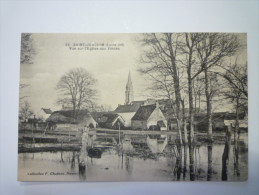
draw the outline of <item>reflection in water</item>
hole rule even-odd
[[[167,139],[167,137],[149,138],[151,137],[149,136],[147,136],[147,144],[149,148],[152,152],[153,153],[162,153],[164,150],[168,142]]]
[[[190,180],[193,181],[195,180],[194,165],[194,144],[189,144],[189,168],[190,176]]]
[[[89,142],[88,143],[89,139],[89,129],[85,129],[82,135],[82,144],[79,157],[79,166],[78,164],[79,168],[78,167],[79,171],[79,178],[84,181],[85,179],[86,181],[86,174],[87,158],[87,146]]]
[[[74,169],[75,167],[75,151],[73,151],[71,163],[71,169]]]
[[[231,140],[231,129],[229,129],[226,133],[226,139],[224,151],[222,157],[222,179],[223,181],[227,181],[228,179],[228,173],[229,157],[230,150]]]
[[[209,144],[208,145],[208,166],[207,177],[207,181],[211,181],[212,175],[212,169],[213,171],[212,162],[212,143],[211,143]]]
[[[81,163],[79,163],[79,176],[80,180],[85,181],[86,179],[86,165],[85,165]]]
[[[77,174],[70,177],[74,180],[101,181],[130,181],[135,180],[154,181],[191,180],[206,180],[210,181],[221,180],[241,180],[247,176],[247,151],[244,147],[248,147],[244,144],[239,144],[243,139],[241,134],[241,140],[234,140],[233,150],[230,149],[231,145],[230,135],[228,135],[225,143],[216,143],[210,144],[199,142],[198,145],[192,146],[190,152],[190,145],[177,145],[173,139],[168,143],[167,138],[144,136],[140,138],[135,136],[124,138],[122,135],[122,141],[120,145],[112,145],[100,150],[101,154],[99,158],[89,155],[89,146],[87,137],[89,133],[85,132],[82,136],[82,146],[80,152],[73,151],[32,153],[25,153],[19,154],[19,170],[25,170],[26,173],[31,172],[33,167],[35,172],[42,171],[56,171],[63,172],[70,171]],[[100,147],[100,144],[98,136],[92,146],[94,151],[96,148],[96,141]],[[231,170],[234,174],[228,174]],[[218,155],[223,154],[221,159]],[[192,163],[189,162],[193,159]],[[222,174],[216,175],[221,172]]]
[[[184,144],[184,159],[183,174],[183,180],[187,179],[186,178],[187,166],[187,146],[188,148],[187,144],[188,143]]]
[[[239,177],[240,176],[239,161],[239,151],[240,149],[238,144],[240,136],[239,134],[237,137],[237,132],[235,132],[234,137],[234,174]],[[239,133],[240,135],[240,132]]]
[[[60,162],[64,162],[63,156],[63,152],[62,150],[60,154],[61,158]]]
[[[128,174],[131,175],[133,170],[133,158],[126,154],[125,167]]]

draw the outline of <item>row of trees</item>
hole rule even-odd
[[[238,64],[237,60],[233,65],[226,63],[235,56],[242,47],[238,35],[226,33],[153,33],[151,34],[143,34],[139,39],[144,49],[144,53],[141,58],[141,66],[138,70],[143,74],[151,78],[152,84],[151,88],[157,95],[166,97],[171,100],[172,117],[176,118],[178,130],[178,141],[181,148],[182,142],[185,146],[189,143],[189,150],[190,164],[193,164],[194,134],[194,115],[197,110],[197,100],[199,103],[199,111],[201,99],[205,100],[206,106],[206,117],[207,123],[206,128],[209,141],[213,142],[212,131],[212,110],[214,101],[222,101],[222,99],[227,99],[236,104],[236,129],[238,129],[238,122],[239,110],[241,105],[246,106],[248,97],[247,88],[247,75],[246,64]],[[188,117],[184,114],[186,102],[188,103]],[[181,158],[181,150],[179,147],[179,155]],[[190,172],[194,171],[190,165]],[[187,129],[186,121],[190,127]],[[184,135],[182,137],[182,126]]]
[[[139,70],[141,73],[149,75],[153,82],[152,90],[158,91],[172,101],[172,106],[174,116],[177,120],[179,132],[179,137],[181,137],[181,123],[185,120],[183,116],[184,102],[188,102],[189,111],[188,116],[190,141],[193,142],[194,128],[194,114],[196,106],[197,98],[204,96],[206,104],[207,116],[207,130],[209,138],[212,138],[212,106],[213,98],[219,96],[217,85],[224,83],[224,96],[228,98],[232,97],[232,101],[239,99],[237,96],[242,95],[242,99],[247,100],[247,78],[246,65],[239,65],[237,62],[229,65],[226,64],[228,58],[235,56],[241,47],[239,39],[237,35],[228,33],[170,33],[154,34],[144,34],[140,40],[145,50],[145,52],[141,59],[142,66]]]

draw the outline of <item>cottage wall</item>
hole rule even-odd
[[[86,125],[84,126],[89,126],[91,123],[94,127],[95,129],[97,125],[97,122],[91,117],[86,118],[88,119],[84,119],[84,121],[80,124]]]
[[[132,120],[131,123],[133,131],[134,130],[138,130],[139,129],[143,130],[147,130],[147,121],[136,120]]]
[[[147,122],[147,130],[150,126],[155,125],[153,126],[157,125],[158,120],[159,121],[163,121],[166,126],[166,127],[160,129],[163,130],[167,130],[167,121],[164,116],[162,112],[159,108],[156,108],[152,113],[148,119]]]

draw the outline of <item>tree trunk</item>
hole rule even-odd
[[[201,95],[199,90],[199,111],[198,111],[200,114],[200,97]]]
[[[211,100],[210,87],[209,82],[208,73],[206,65],[204,65],[205,67],[204,73],[205,75],[205,93],[206,97],[207,111],[207,132],[209,141],[212,141],[213,137],[212,136],[212,109]]]
[[[168,39],[167,43],[169,50],[170,54],[170,58],[173,76],[175,96],[176,111],[177,123],[178,129],[178,133],[179,143],[182,145],[181,125],[181,114],[180,116],[181,109],[180,111],[181,97],[180,88],[179,79],[176,62],[175,61],[175,56],[173,50],[172,44],[172,39],[171,34],[167,34]]]
[[[182,102],[183,118],[182,121],[183,123],[184,137],[183,139],[184,145],[188,144],[188,138],[187,129],[187,125],[185,117],[185,107],[184,100],[180,101]]]
[[[190,143],[188,144],[193,144],[194,140],[194,128],[193,123],[194,119],[193,112],[193,95],[192,82],[191,73],[191,69],[190,65],[189,65],[187,73],[188,73],[188,87],[189,103],[189,127],[190,131],[189,136],[189,141]]]
[[[235,134],[235,138],[237,135],[236,134],[239,134],[239,97],[237,97],[236,102],[236,115],[235,128],[235,132],[234,136]]]

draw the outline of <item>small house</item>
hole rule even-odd
[[[132,118],[136,113],[140,106],[144,104],[144,101],[133,101],[129,104],[125,105],[118,105],[118,107],[114,110],[114,114],[115,113],[121,116],[122,118],[125,122],[125,126],[126,128],[130,128],[131,126],[131,120]]]
[[[48,117],[49,119],[49,117],[52,113],[51,109],[49,108],[41,108],[41,109],[37,114],[37,118],[38,118],[45,122]]]
[[[167,130],[167,121],[164,115],[160,109],[158,101],[155,105],[150,105],[142,106],[138,109],[136,113],[132,118],[131,123],[132,129],[137,130],[135,129],[144,130]]]
[[[46,121],[47,122],[52,126],[55,125],[56,127],[60,127],[64,129],[69,128],[73,128],[77,129],[78,125],[85,126],[87,126],[91,128],[96,128],[97,124],[98,123],[94,120],[89,111],[85,110],[82,110],[78,111],[77,117],[74,118],[73,115],[73,110],[60,110],[62,111],[57,111],[53,112],[50,116]]]

